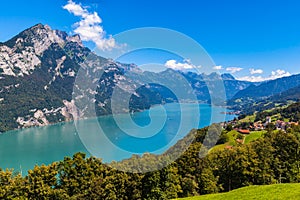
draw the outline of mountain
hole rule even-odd
[[[232,99],[235,99],[244,98],[242,99],[251,98],[257,99],[262,98],[269,97],[273,95],[278,94],[292,88],[297,86],[300,85],[300,73],[299,75],[295,75],[278,79],[270,81],[264,82],[262,84],[258,85],[253,85],[244,90],[238,92]]]
[[[268,98],[268,101],[271,101],[277,103],[283,103],[289,101],[300,101],[300,85],[295,87],[280,93],[272,96]]]
[[[242,113],[246,114],[250,114],[256,111],[260,111],[275,107],[275,106],[286,105],[288,101],[298,101],[300,98],[299,91],[300,93],[300,74],[294,75],[288,77],[280,78],[275,80],[264,82],[258,85],[252,85],[245,89],[238,92],[232,99],[228,101],[228,105],[233,109],[242,111]]]
[[[74,81],[74,76],[79,67],[72,59],[72,57],[66,55],[66,51],[71,51],[77,48],[81,50],[82,56],[87,55],[90,51],[82,46],[78,36],[68,37],[65,33],[57,31],[51,30],[50,27],[39,24],[24,31],[10,40],[0,45],[0,102],[0,131],[10,130],[14,128],[46,124],[64,120],[63,110],[66,110],[63,101],[71,101],[72,85]]]
[[[133,112],[148,109],[153,105],[179,101],[178,98],[192,100],[192,94],[196,94],[198,100],[204,102],[210,102],[210,94],[207,88],[207,84],[217,88],[216,82],[223,81],[226,89],[227,96],[231,97],[239,91],[248,87],[252,83],[235,80],[233,76],[226,74],[221,76],[215,73],[207,75],[181,72],[170,69],[158,73],[143,71],[133,64],[125,64],[116,62],[97,55],[83,45],[78,35],[70,36],[63,31],[53,30],[48,25],[37,24],[0,45],[0,132],[6,131],[18,128],[33,126],[41,126],[62,121],[71,120],[75,118],[86,118],[114,113]]]
[[[255,117],[255,121],[262,121],[266,120],[267,117],[270,117],[275,119],[277,118],[278,120],[294,122],[299,122],[300,118],[300,102],[296,102],[298,103],[293,103],[288,106],[284,107],[274,107],[270,109],[262,111],[256,113]]]
[[[216,73],[212,73],[208,75],[204,74],[205,73],[199,74],[198,74],[191,72],[187,72],[189,73],[183,73],[183,75],[189,82],[192,86],[199,100],[205,100],[210,99],[210,94],[207,87],[207,84],[211,84],[212,87],[217,87],[213,84],[218,82],[215,80],[219,80],[221,79],[225,89],[226,95],[227,100],[232,98],[234,95],[240,91],[245,89],[252,85],[253,83],[245,81],[241,81],[237,80],[230,74],[224,74],[220,75]]]
[[[222,79],[225,80],[233,80],[231,81],[237,80],[233,77],[235,76],[232,76],[232,75],[228,73],[225,73],[221,75]]]
[[[248,102],[246,101],[243,105],[241,114],[249,115],[255,112],[260,112],[266,110],[272,109],[278,107],[282,107],[294,102],[299,102],[300,100],[300,86],[298,86],[285,91],[271,96],[262,100],[261,100],[254,102]],[[232,106],[232,108],[237,109],[241,109],[240,107],[240,103],[237,103]]]

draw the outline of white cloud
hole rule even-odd
[[[165,67],[170,68],[176,70],[187,70],[192,69],[199,68],[202,66],[197,66],[193,65],[189,59],[185,59],[184,62],[184,63],[177,62],[176,60],[169,60],[165,63]]]
[[[245,81],[254,82],[262,82],[266,80],[267,79],[261,76],[245,76],[243,77],[237,78],[237,80]]]
[[[270,78],[273,79],[282,78],[283,77],[290,76],[292,75],[288,72],[284,70],[279,69],[275,71],[272,71],[271,76]]]
[[[265,81],[272,80],[284,77],[290,76],[292,75],[288,72],[284,70],[279,69],[275,71],[272,71],[270,76],[266,77],[258,76],[246,76],[238,78],[238,80],[254,82],[261,82]]]
[[[220,70],[225,69],[221,66],[214,66],[213,69],[216,70]]]
[[[115,41],[112,37],[111,35],[106,37],[106,33],[101,25],[102,21],[97,12],[92,12],[94,13],[89,12],[87,9],[82,7],[82,5],[78,4],[77,4],[71,0],[67,1],[69,2],[62,8],[79,17],[82,19],[80,21],[74,24],[75,28],[74,33],[79,34],[82,40],[85,41],[93,41],[99,49],[104,50],[110,50],[116,47],[117,46]]]
[[[228,71],[233,74],[234,73],[238,72],[242,70],[243,70],[243,68],[237,67],[229,67],[225,69],[227,70],[225,71]]]
[[[261,69],[256,69],[250,68],[252,69],[249,69],[251,75],[256,74],[262,74],[263,72],[263,70]]]

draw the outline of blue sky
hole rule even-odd
[[[187,0],[183,1],[159,0],[144,1],[138,0],[72,0],[90,13],[97,12],[102,21],[100,25],[108,35],[113,35],[129,29],[148,26],[169,28],[183,33],[194,39],[204,47],[218,66],[222,66],[221,72],[238,71],[234,73],[236,77],[253,80],[265,79],[273,74],[273,76],[300,73],[300,1],[294,0],[277,1],[259,0],[244,1],[238,0]],[[74,32],[74,23],[80,21],[80,17],[74,15],[62,7],[69,2],[65,0],[31,0],[27,1],[13,0],[1,2],[0,15],[0,41],[5,41],[25,29],[37,23],[49,24],[52,28],[63,30],[69,33]]]

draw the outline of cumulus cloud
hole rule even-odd
[[[198,68],[202,67],[201,66],[197,66],[193,65],[189,59],[186,59],[185,58],[184,63],[177,62],[176,60],[169,60],[165,63],[165,67],[170,68],[176,70],[188,70]]]
[[[101,25],[102,21],[97,12],[90,12],[80,4],[77,4],[71,0],[67,1],[69,2],[62,8],[68,11],[74,15],[80,17],[81,19],[80,21],[74,24],[75,28],[74,33],[79,34],[82,40],[85,41],[90,41],[94,42],[99,49],[104,50],[110,50],[116,47],[116,43],[112,36],[107,36],[106,33]]]
[[[234,73],[238,72],[242,70],[243,70],[243,68],[237,67],[229,67],[225,69],[227,70],[225,71],[228,71],[233,74]]]
[[[250,68],[252,69],[249,69],[251,75],[256,74],[262,74],[263,72],[263,70],[261,69],[256,69]]]
[[[292,75],[288,72],[284,70],[279,69],[275,71],[272,71],[271,76],[271,77],[269,78],[274,79],[285,77],[290,76]]]
[[[272,80],[284,77],[290,76],[292,75],[288,72],[284,70],[278,69],[279,70],[272,71],[270,76],[266,77],[258,76],[246,76],[238,78],[238,80],[248,81],[253,82],[260,82]]]
[[[214,66],[213,69],[216,70],[222,70],[224,68],[221,66]]]

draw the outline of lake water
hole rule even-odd
[[[129,115],[122,114],[115,116],[105,116],[94,119],[81,120],[76,123],[72,122],[56,124],[44,127],[38,127],[11,131],[0,135],[0,167],[4,169],[7,168],[13,168],[24,173],[35,165],[48,164],[54,161],[62,160],[66,156],[71,156],[77,152],[85,152],[88,156],[91,155],[102,158],[104,162],[109,162],[113,160],[120,160],[131,157],[132,154],[140,154],[147,152],[158,154],[162,153],[175,144],[178,140],[183,138],[192,128],[201,128],[217,122],[231,120],[236,116],[221,114],[227,111],[225,108],[218,107],[214,107],[204,104],[180,104],[174,103],[161,106],[155,106],[149,110]]]

